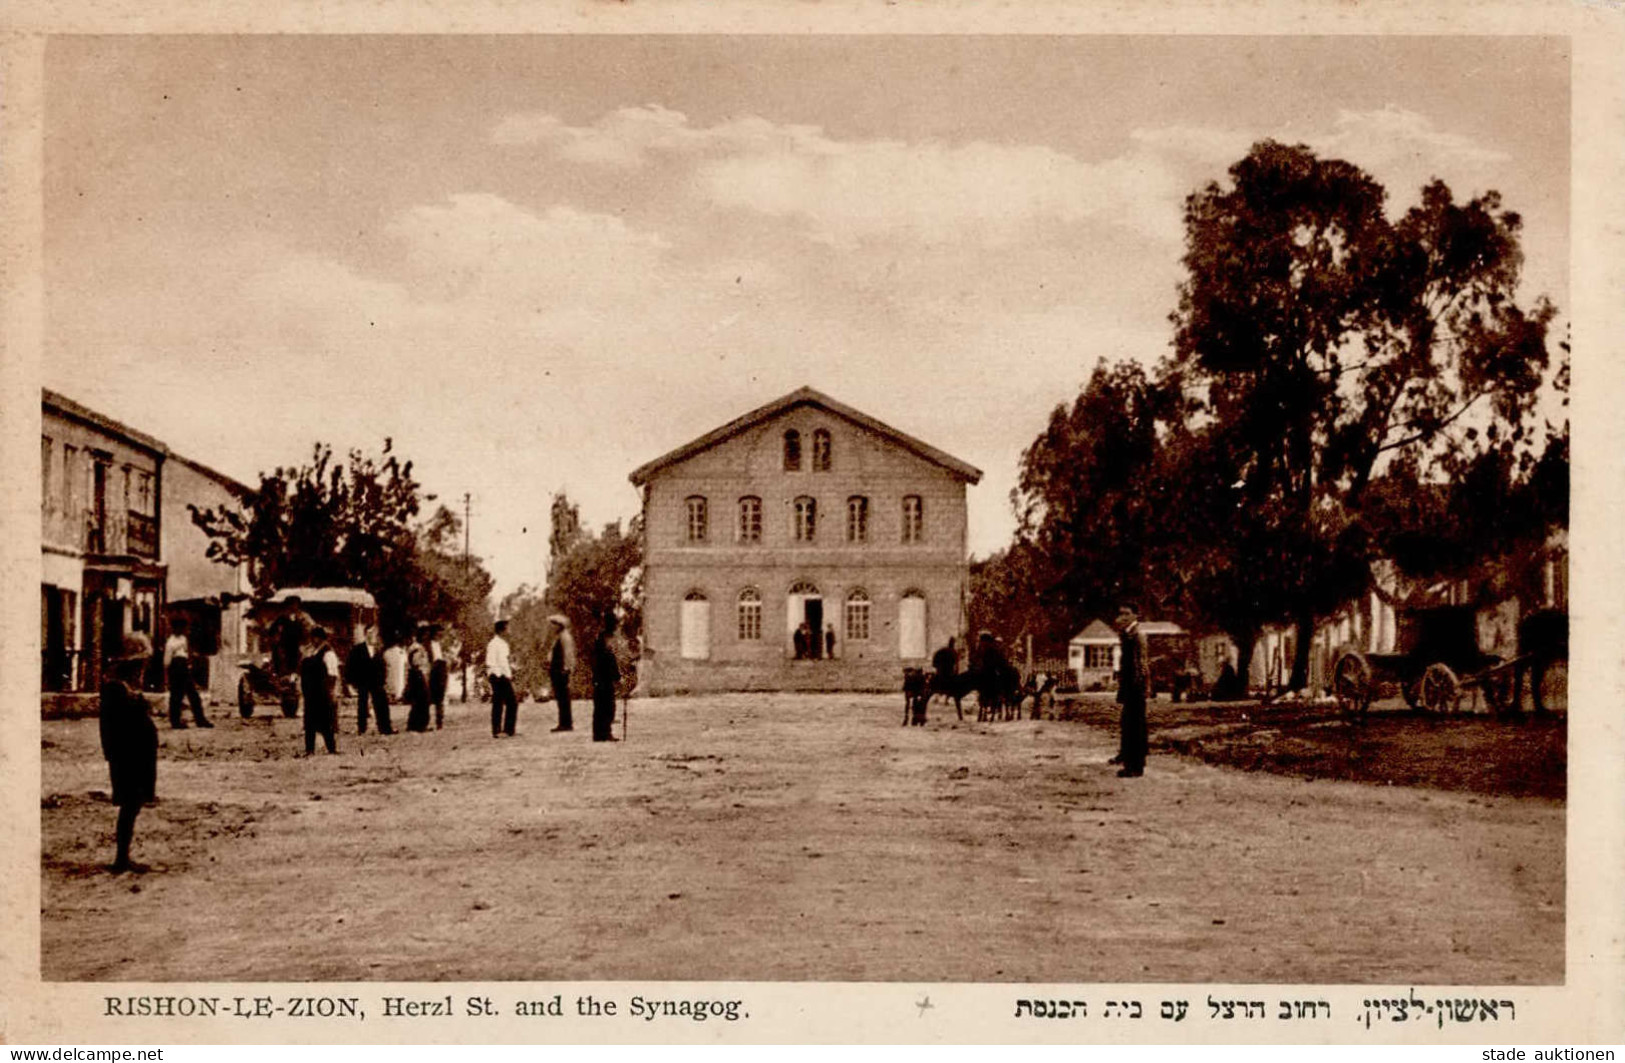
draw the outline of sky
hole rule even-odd
[[[1071,402],[1099,358],[1155,361],[1168,353],[1181,267],[1181,202],[1268,136],[1359,164],[1385,185],[1396,215],[1436,176],[1463,198],[1493,188],[1524,218],[1524,297],[1569,298],[1569,59],[1556,38],[575,36],[527,37],[54,37],[46,48],[44,385],[165,440],[174,450],[252,484],[260,471],[306,460],[316,440],[375,452],[388,437],[442,502],[472,495],[471,545],[505,591],[544,580],[550,496],[563,489],[594,526],[638,512],[630,470],[746,411],[808,384],[983,469],[968,495],[970,550],[981,556],[1009,542],[1018,460],[1057,404]]]

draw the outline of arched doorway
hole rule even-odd
[[[927,654],[927,619],[926,598],[920,590],[911,589],[903,593],[899,607],[899,656],[905,660],[926,658]]]
[[[684,660],[707,660],[710,655],[710,603],[702,592],[694,590],[687,595],[681,605],[680,622],[680,654]]]
[[[822,595],[817,586],[809,581],[801,580],[792,584],[787,597],[787,632],[789,649],[792,655],[800,659],[817,659],[823,656],[823,644],[824,616]],[[797,639],[797,633],[804,623],[806,628],[801,639]]]

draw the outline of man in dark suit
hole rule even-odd
[[[1146,639],[1139,629],[1137,615],[1132,607],[1124,606],[1117,615],[1116,626],[1120,636],[1120,675],[1117,699],[1121,706],[1121,769],[1116,773],[1120,777],[1139,777],[1143,775],[1148,746],[1146,703],[1150,684]]]

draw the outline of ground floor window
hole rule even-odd
[[[1112,647],[1108,645],[1085,645],[1083,649],[1084,659],[1084,668],[1089,669],[1108,669],[1112,667]]]
[[[870,639],[871,602],[866,592],[862,590],[855,590],[848,596],[845,607],[845,639],[863,641]]]
[[[759,592],[752,588],[747,588],[740,593],[737,606],[738,638],[743,641],[760,641],[762,637],[762,601]]]

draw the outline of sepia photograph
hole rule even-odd
[[[7,405],[40,404],[38,486],[38,980],[92,987],[101,1019],[244,1007],[230,983],[347,984],[304,999],[320,1019],[469,1013],[434,983],[514,983],[503,1016],[578,1014],[570,983],[626,983],[621,1014],[723,1026],[750,1009],[736,994],[657,989],[662,983],[993,985],[1000,1014],[1065,1020],[1084,1002],[1026,986],[1153,986],[1103,1015],[1177,1021],[1154,986],[1241,986],[1188,1007],[1253,1019],[1254,985],[1304,986],[1277,1006],[1351,1037],[1361,1020],[1311,987],[1464,987],[1365,992],[1365,1029],[1408,1012],[1440,1036],[1504,1037],[1529,991],[1564,986],[1575,961],[1569,713],[1615,711],[1570,682],[1571,354],[1575,359],[1573,41],[1568,35],[632,33],[50,35],[39,49],[38,379]]]

